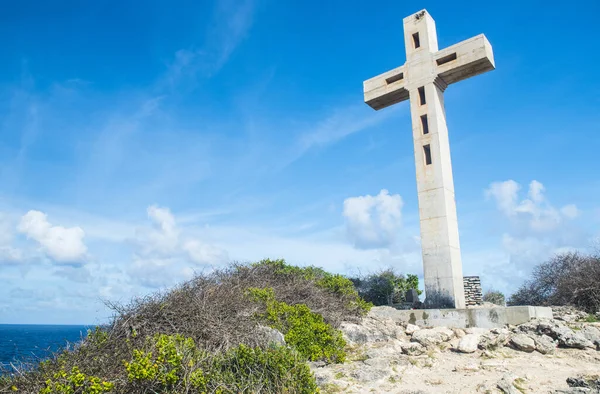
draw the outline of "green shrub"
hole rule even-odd
[[[504,306],[506,305],[506,301],[505,297],[503,293],[499,291],[491,289],[486,292],[483,297],[483,301],[486,302],[492,303],[497,305]]]
[[[323,360],[330,362],[343,362],[346,356],[344,350],[346,343],[342,336],[341,331],[335,329],[324,321],[322,316],[312,312],[305,304],[290,305],[276,300],[273,288],[251,288],[247,290],[250,297],[265,304],[265,312],[258,315],[261,319],[266,320],[271,327],[283,332],[286,343],[294,347],[302,356],[311,361]]]
[[[315,379],[308,365],[298,353],[286,347],[279,347],[263,349],[257,348],[251,348],[244,345],[240,345],[217,358],[212,370],[208,374],[227,388],[226,393],[256,393],[254,392],[313,394],[319,392]]]
[[[419,294],[423,293],[418,289],[419,281],[416,275],[409,274],[405,277],[404,275],[395,273],[393,269],[388,269],[362,277],[350,278],[358,292],[359,296],[368,302],[378,306],[383,305],[391,305],[403,302],[405,299],[405,292],[410,289],[416,289]]]
[[[158,392],[181,393],[191,392],[206,393],[252,393],[256,392],[279,393],[314,393],[318,391],[314,377],[309,367],[294,350],[284,347],[262,349],[240,345],[225,352],[213,354],[197,349],[192,339],[176,335],[159,335],[148,342],[143,349],[133,349],[131,361],[124,363],[130,385],[123,389],[129,392]]]
[[[340,274],[334,274],[327,272],[321,268],[313,266],[301,267],[289,265],[282,259],[273,260],[265,259],[250,265],[255,268],[265,266],[274,269],[275,273],[287,277],[299,277],[306,280],[314,282],[319,287],[325,289],[336,295],[344,297],[349,299],[349,309],[357,308],[363,316],[370,310],[373,304],[364,300],[358,293],[352,281],[348,278]]]
[[[46,379],[45,386],[38,392],[42,394],[98,394],[114,390],[114,383],[106,381],[94,376],[90,376],[83,373],[75,365],[69,373],[62,369],[53,374],[51,378]]]

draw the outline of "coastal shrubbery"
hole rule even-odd
[[[600,312],[600,251],[589,254],[577,252],[571,252],[556,255],[548,261],[538,265],[533,269],[532,278],[524,283],[508,300],[508,305],[539,305],[556,306],[571,305],[592,314]]]
[[[22,371],[4,371],[4,377],[0,379],[0,392],[54,393],[77,394],[156,392],[183,393],[313,393],[319,391],[306,361],[343,362],[345,358],[344,341],[338,327],[342,321],[355,321],[368,312],[372,305],[360,298],[351,281],[343,276],[328,273],[317,267],[293,267],[280,260],[265,260],[248,265],[236,264],[193,279],[165,293],[158,293],[134,300],[129,305],[112,305],[115,315],[109,325],[92,330],[82,342],[46,361]],[[269,326],[280,331],[284,336],[286,344],[282,346],[274,343],[260,326]]]

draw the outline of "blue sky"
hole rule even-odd
[[[600,235],[600,110],[600,83],[594,74],[600,61],[596,17],[600,12],[598,1],[573,1],[565,8],[538,1],[501,3],[364,1],[336,2],[251,0],[91,2],[26,0],[5,5],[0,18],[0,282],[0,323],[102,323],[110,314],[101,300],[126,302],[133,296],[146,294],[229,262],[281,257],[300,265],[315,264],[335,272],[351,274],[392,266],[401,272],[422,274],[412,137],[407,101],[376,113],[363,102],[362,81],[405,63],[401,18],[426,7],[436,21],[440,49],[484,32],[493,46],[497,69],[449,87],[445,95],[465,275],[481,275],[484,288],[496,288],[510,294],[535,266],[556,251],[588,248]]]

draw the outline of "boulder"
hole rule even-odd
[[[535,342],[532,338],[525,334],[516,334],[511,337],[510,342],[512,346],[518,350],[526,352],[533,352],[536,348]]]
[[[478,349],[478,345],[480,340],[480,335],[476,334],[468,334],[462,337],[458,343],[457,350],[462,353],[473,353]]]
[[[407,335],[411,335],[415,333],[415,332],[420,330],[420,327],[416,325],[410,324],[408,324],[405,330],[405,332]]]
[[[416,356],[424,354],[426,352],[426,348],[424,346],[419,343],[415,342],[411,342],[402,345],[402,353],[413,356]]]
[[[344,322],[339,326],[342,333],[347,342],[361,344],[367,343],[370,338],[370,330],[363,326],[358,324]]]
[[[286,345],[285,337],[281,332],[273,328],[265,326],[259,325],[257,328],[258,334],[264,338],[269,345],[284,346]]]
[[[600,349],[600,328],[599,330],[596,326],[587,325],[583,327],[583,328],[580,332],[583,336],[595,345],[597,349]]]
[[[510,335],[508,330],[496,333],[494,331],[490,331],[490,333],[482,335],[479,343],[478,347],[483,350],[494,350],[502,347],[506,345],[510,339]]]
[[[453,328],[453,331],[456,337],[460,339],[466,335],[465,331],[459,328]]]
[[[412,337],[411,341],[419,343],[424,346],[431,346],[438,345],[449,340],[453,338],[454,332],[448,328],[442,327],[437,327],[429,329],[422,329],[414,333]]]
[[[557,342],[550,337],[546,335],[534,336],[535,350],[542,354],[550,354],[554,352],[557,346]]]

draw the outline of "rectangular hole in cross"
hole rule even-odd
[[[386,83],[389,84],[399,81],[403,79],[403,73],[399,73],[399,74],[393,76],[386,79]]]
[[[419,33],[417,32],[412,35],[414,47],[416,49],[420,47],[420,42]]]
[[[425,162],[426,165],[428,165],[432,164],[431,150],[429,144],[423,146]]]
[[[427,115],[423,115],[419,118],[421,119],[422,131],[422,132],[424,135],[429,133],[428,122],[428,120]]]
[[[457,59],[457,55],[456,52],[449,55],[448,55],[436,60],[437,65],[440,66],[444,64],[452,61]]]
[[[425,91],[424,87],[420,87],[418,88],[419,100],[419,104],[421,105],[425,105],[426,103]]]

